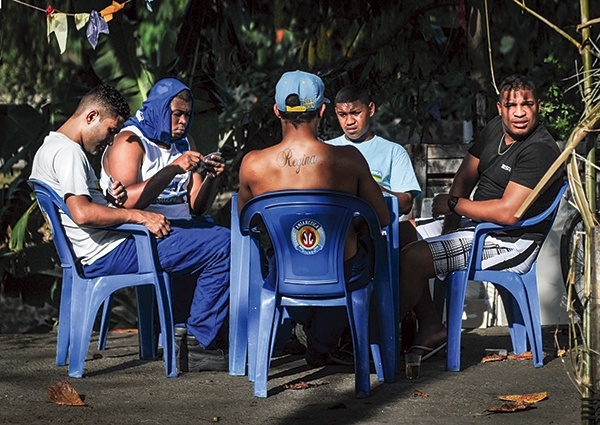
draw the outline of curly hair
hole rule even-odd
[[[536,84],[529,78],[523,75],[518,74],[514,74],[505,78],[501,83],[499,87],[499,100],[502,101],[503,93],[512,91],[525,90],[530,90],[533,94],[535,99],[538,99],[538,92]]]
[[[126,121],[130,115],[130,109],[126,100],[120,92],[110,85],[100,84],[92,89],[83,96],[75,112],[76,115],[83,112],[87,108],[93,105],[103,110],[113,117],[121,116]]]

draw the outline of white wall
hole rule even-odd
[[[541,251],[538,260],[537,270],[538,288],[542,320],[543,325],[561,324],[568,323],[568,319],[565,306],[566,293],[561,271],[559,251],[560,245],[560,239],[566,218],[570,212],[574,210],[563,197],[559,211],[551,232],[548,236]]]

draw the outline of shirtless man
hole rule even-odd
[[[318,126],[329,101],[324,95],[324,84],[318,76],[300,71],[284,73],[276,87],[274,113],[281,122],[283,138],[279,144],[262,150],[249,152],[244,158],[240,168],[240,186],[238,198],[240,209],[251,198],[267,192],[291,189],[320,189],[340,191],[361,197],[370,203],[377,213],[382,226],[389,224],[389,214],[381,192],[371,175],[367,162],[359,151],[349,146],[334,146],[323,143],[317,139]],[[318,367],[327,363],[329,351],[335,348],[337,341],[347,322],[345,309],[324,308],[312,310],[305,327],[308,340],[306,359],[310,365]],[[362,245],[357,243],[357,232],[351,228],[346,243],[344,261],[369,263],[370,259]]]

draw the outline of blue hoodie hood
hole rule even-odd
[[[143,102],[142,107],[130,118],[125,122],[125,126],[133,125],[139,129],[146,138],[155,141],[159,141],[170,145],[174,142],[171,139],[171,109],[170,104],[173,98],[179,93],[184,90],[192,91],[187,86],[178,80],[173,78],[166,78],[156,82],[150,91],[147,100]],[[184,134],[182,140],[186,138],[191,127],[193,114],[193,101],[192,103],[192,113]]]

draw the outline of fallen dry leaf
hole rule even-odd
[[[542,392],[538,393],[534,393],[515,395],[507,395],[499,396],[498,398],[503,401],[519,402],[523,402],[531,404],[536,403],[543,400],[547,398],[547,392]]]
[[[426,393],[419,390],[414,390],[412,393],[412,397],[424,397],[426,398],[430,396]]]
[[[48,393],[51,400],[55,403],[60,405],[79,406],[88,406],[83,401],[82,397],[80,396],[72,385],[68,380],[62,380],[57,383],[48,387]]]
[[[515,395],[507,395],[499,396],[498,398],[503,401],[508,401],[511,403],[506,403],[499,407],[493,407],[485,410],[488,412],[495,413],[507,413],[532,409],[535,408],[534,404],[547,398],[547,392],[541,392],[539,393],[535,393]]]
[[[284,385],[285,390],[286,389],[299,390],[305,390],[305,389],[317,387],[322,385],[326,385],[329,383],[325,382],[311,382],[299,381],[301,382],[293,383],[289,383]]]
[[[496,354],[489,354],[482,358],[481,363],[490,362],[502,361],[508,357]]]
[[[114,329],[113,332],[116,333],[128,334],[133,333],[138,333],[138,329],[136,328],[128,328],[126,329]]]
[[[557,357],[562,357],[566,356],[567,353],[565,349],[558,349],[557,352]]]
[[[532,360],[532,354],[530,351],[519,354],[506,356],[508,357],[506,358],[509,360]]]
[[[512,402],[510,403],[506,403],[499,407],[493,407],[485,410],[492,413],[511,413],[511,412],[527,410],[535,408],[534,404],[523,402]]]

